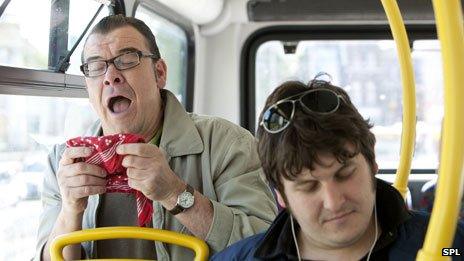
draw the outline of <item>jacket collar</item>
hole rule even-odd
[[[292,260],[296,259],[296,249],[293,238],[291,230],[290,215],[286,210],[282,210],[271,225],[264,236],[262,240],[258,245],[254,254],[255,258],[266,260]],[[295,221],[295,229],[297,230],[298,225]]]
[[[380,179],[376,179],[376,200],[378,217],[380,225],[385,236],[380,238],[373,252],[392,243],[396,238],[398,227],[409,219],[410,215],[407,209],[403,199],[399,192],[389,184]],[[263,238],[257,246],[254,257],[267,260],[297,260],[296,249],[291,229],[290,214],[285,210],[279,214],[265,234]],[[298,231],[299,225],[295,221],[295,230]]]
[[[164,104],[164,112],[162,132],[160,143],[160,147],[165,150],[169,157],[175,157],[193,154],[198,154],[204,151],[204,147],[203,142],[197,129],[193,121],[182,105],[177,99],[174,94],[167,90],[161,90],[161,94]],[[100,120],[97,120],[86,133],[86,135],[98,136],[102,136],[102,130]]]

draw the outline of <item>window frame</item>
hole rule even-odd
[[[173,10],[166,6],[160,3],[154,1],[144,0],[140,0],[135,2],[131,13],[127,16],[135,17],[135,15],[139,6],[142,6],[150,11],[176,25],[183,30],[186,35],[187,41],[187,58],[186,87],[183,94],[184,94],[185,100],[183,101],[185,108],[187,112],[192,112],[193,110],[194,93],[195,61],[195,36],[194,29],[190,21],[185,18]]]
[[[84,77],[70,74],[58,73],[52,71],[28,69],[8,66],[0,66],[0,75],[3,75],[0,79],[0,94],[26,95],[35,96],[48,96],[86,98],[87,96]]]
[[[250,35],[246,40],[242,48],[240,59],[240,125],[255,134],[256,111],[255,110],[256,88],[255,84],[256,78],[256,57],[258,49],[262,44],[268,41],[293,41],[316,40],[378,40],[393,39],[389,25],[385,24],[371,25],[365,25],[352,24],[348,25],[282,25],[270,26],[259,29]],[[414,24],[410,25],[406,25],[411,48],[415,40],[432,40],[437,39],[436,29],[434,24]],[[432,174],[436,173],[436,169],[411,169],[411,174]],[[385,174],[395,174],[397,169],[380,169],[378,173]]]

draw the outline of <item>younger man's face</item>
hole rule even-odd
[[[300,226],[303,238],[306,244],[325,249],[335,249],[348,247],[362,238],[367,232],[372,220],[375,197],[375,192],[373,184],[372,172],[378,169],[372,170],[363,155],[359,153],[344,164],[340,163],[332,154],[318,154],[321,164],[315,164],[315,170],[304,169],[295,181],[283,179],[284,192],[286,201],[278,191],[278,200],[281,205],[289,209]]]

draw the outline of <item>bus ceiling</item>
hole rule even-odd
[[[352,0],[348,1],[332,0],[319,0],[315,1],[295,0],[250,0],[247,4],[247,10],[249,21],[263,22],[266,21],[379,21],[386,22],[387,20],[384,10],[380,1]],[[427,22],[434,21],[434,15],[431,1],[415,0],[399,0],[398,4],[402,13],[405,22],[415,21],[420,22]]]

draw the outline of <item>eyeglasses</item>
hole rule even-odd
[[[104,75],[107,71],[109,64],[113,63],[115,67],[119,70],[124,70],[132,68],[140,64],[140,59],[144,57],[150,57],[148,58],[159,59],[158,55],[150,54],[145,54],[141,51],[135,51],[131,52],[125,53],[107,60],[100,60],[92,61],[85,63],[80,66],[80,69],[86,77],[95,77],[99,76]]]
[[[344,100],[342,96],[329,89],[313,89],[286,98],[278,101],[269,107],[263,114],[260,124],[268,133],[274,134],[282,131],[289,126],[294,116],[296,104],[298,102],[305,111],[309,113],[323,114],[329,114],[334,112],[340,107],[340,99]]]

